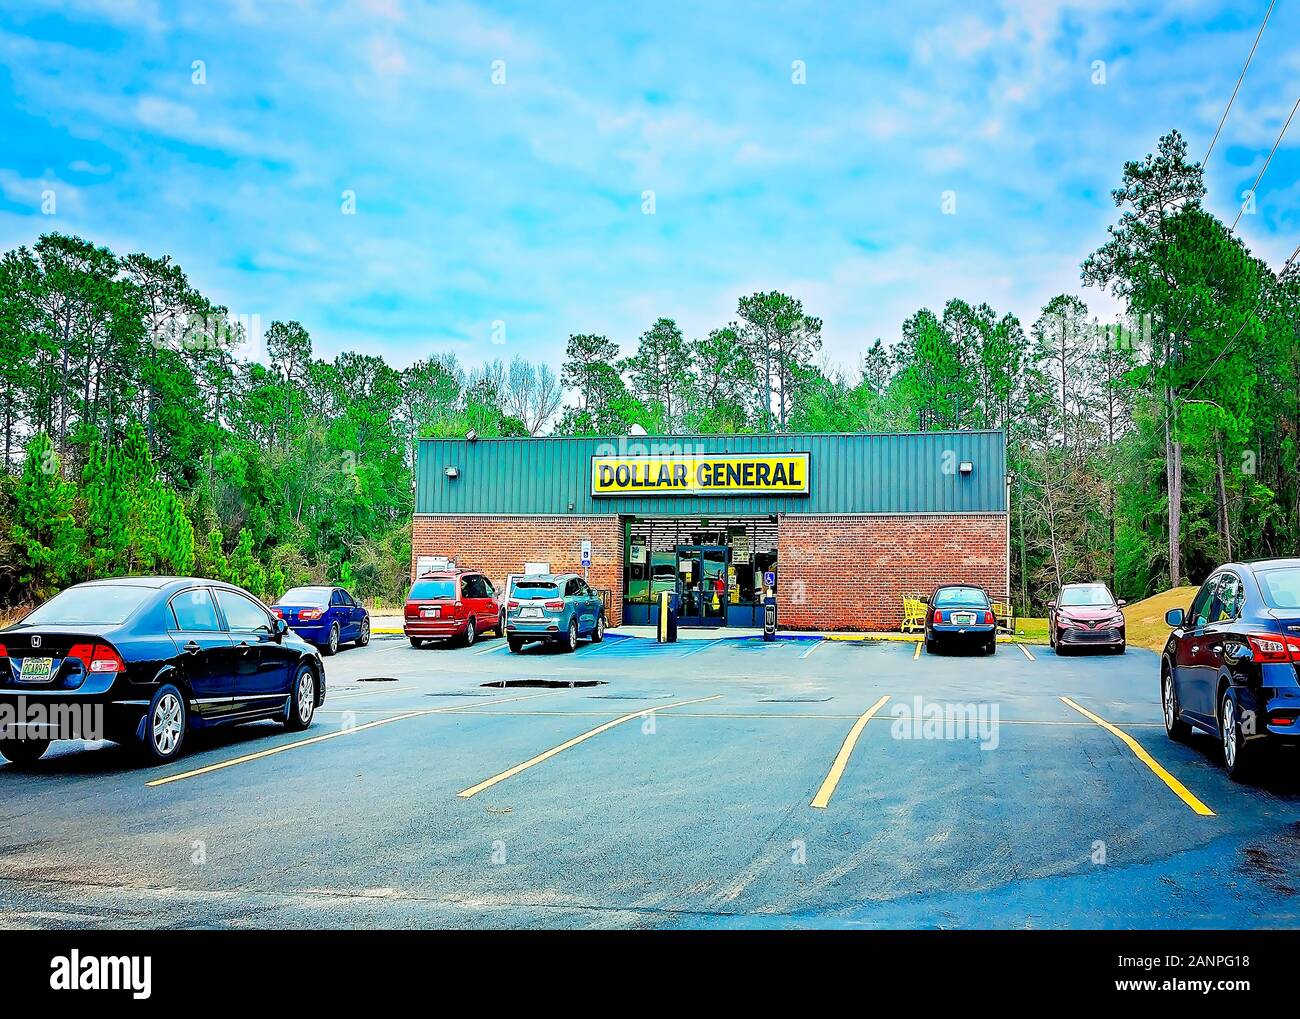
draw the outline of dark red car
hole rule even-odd
[[[1123,654],[1126,648],[1126,632],[1125,619],[1121,609],[1127,602],[1115,598],[1106,585],[1101,583],[1064,584],[1053,601],[1049,601],[1049,642],[1058,654],[1065,654],[1072,648],[1091,647],[1103,648]]]
[[[490,632],[502,636],[504,623],[499,599],[489,579],[481,573],[469,570],[447,570],[428,573],[414,582],[406,600],[403,631],[413,647],[421,647],[425,640],[459,640],[471,646],[479,634]]]

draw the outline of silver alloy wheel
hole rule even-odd
[[[1221,732],[1224,750],[1225,760],[1229,768],[1234,767],[1237,753],[1237,745],[1235,729],[1235,709],[1231,698],[1225,697],[1223,701]]]
[[[340,633],[338,624],[334,623],[331,627],[329,642],[329,646],[331,653],[338,651]]]
[[[1176,720],[1174,707],[1172,677],[1166,675],[1163,687],[1163,698],[1162,696],[1164,718],[1167,730],[1172,731]]]
[[[360,638],[360,643],[364,644],[368,644],[370,637],[370,628],[371,630],[369,619],[363,620]]]
[[[603,617],[598,617],[596,628],[596,640],[599,641],[603,639],[604,633],[604,622]]]
[[[467,625],[465,638],[467,646],[473,645],[476,637],[474,618],[470,618],[467,622]]]
[[[183,724],[183,708],[178,698],[173,693],[166,693],[159,700],[155,708],[152,723],[152,739],[157,753],[163,757],[170,756],[175,750],[181,739]]]
[[[314,709],[314,679],[310,669],[304,669],[299,677],[297,693],[298,703],[298,713],[299,721],[304,725],[310,722]]]
[[[578,638],[578,627],[575,619],[571,621],[568,631],[568,646],[570,650],[576,650]]]

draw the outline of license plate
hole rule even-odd
[[[51,678],[53,667],[53,658],[46,657],[44,658],[25,658],[22,662],[19,679],[23,682],[48,682]]]
[[[537,607],[523,607],[520,611],[520,618],[542,618],[542,609]]]
[[[955,624],[963,624],[967,625],[975,623],[975,618],[973,614],[969,613],[954,613],[952,619]]]
[[[424,618],[436,618],[440,616],[440,607],[434,606],[436,607],[428,607],[422,608],[421,613]]]

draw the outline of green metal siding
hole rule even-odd
[[[674,515],[809,513],[964,513],[1005,511],[1005,437],[1001,431],[890,434],[803,434],[659,437],[498,439],[420,439],[417,458],[416,513],[436,514],[593,515],[597,514]],[[810,496],[689,497],[591,497],[590,458],[597,454],[627,455],[661,453],[776,453],[810,452]],[[964,477],[955,471],[955,461],[972,461],[974,474]],[[453,481],[443,473],[451,465],[460,475]],[[944,472],[945,459],[954,469]]]

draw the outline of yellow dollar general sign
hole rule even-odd
[[[591,463],[592,496],[681,495],[710,496],[745,495],[797,495],[809,493],[809,453],[799,452],[782,454],[756,454],[612,456],[593,456]]]

